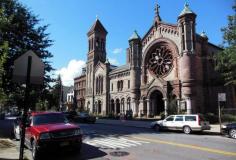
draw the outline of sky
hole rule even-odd
[[[39,16],[41,26],[42,25],[50,24],[46,32],[50,34],[48,37],[54,41],[52,46],[48,49],[54,56],[50,60],[55,72],[51,75],[56,75],[60,74],[64,85],[73,85],[73,78],[81,74],[81,68],[85,65],[87,56],[88,48],[87,33],[95,21],[97,16],[108,32],[106,45],[107,57],[112,64],[119,65],[125,64],[125,51],[128,46],[128,40],[135,29],[142,38],[152,25],[154,18],[154,12],[155,4],[158,3],[160,7],[160,14],[162,21],[175,24],[177,23],[177,17],[183,9],[186,2],[188,3],[191,10],[197,15],[196,22],[196,32],[200,34],[204,30],[208,37],[210,42],[216,45],[222,44],[223,40],[222,35],[221,28],[227,26],[227,16],[234,14],[232,7],[234,0],[18,0],[23,4],[34,14]]]

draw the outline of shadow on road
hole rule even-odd
[[[99,158],[103,157],[107,155],[106,153],[100,150],[99,149],[99,148],[86,144],[83,143],[80,153],[76,152],[77,151],[67,149],[65,150],[60,149],[60,151],[56,151],[44,154],[41,158],[41,159],[46,160],[50,160],[54,159],[59,160],[85,160],[90,159]]]

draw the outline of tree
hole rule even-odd
[[[220,72],[225,82],[225,85],[236,85],[236,14],[228,16],[228,26],[221,29],[224,34],[223,39],[224,37],[224,46],[225,46],[223,51],[217,54],[215,58],[217,63],[215,69],[219,72]],[[232,7],[235,13],[236,13],[236,0],[235,3],[233,7]]]
[[[22,99],[23,96],[22,93],[23,88],[20,86],[12,83],[11,79],[12,73],[12,66],[15,59],[24,53],[29,50],[33,50],[42,60],[45,65],[44,85],[40,87],[36,87],[32,86],[33,91],[32,93],[37,101],[41,94],[41,91],[48,87],[49,89],[49,84],[54,80],[49,76],[49,72],[53,70],[49,60],[48,59],[52,57],[52,54],[48,51],[48,47],[51,46],[53,41],[49,39],[49,34],[45,33],[49,25],[42,25],[41,27],[40,21],[37,16],[34,15],[28,8],[24,6],[16,0],[0,0],[0,51],[1,51],[0,55],[3,56],[2,50],[4,50],[2,45],[7,42],[8,46],[7,56],[6,57],[6,61],[3,65],[5,74],[3,74],[1,81],[4,92],[8,95],[11,94],[14,100],[21,104],[21,102],[16,99]],[[36,102],[32,102],[32,106],[34,106]]]
[[[50,107],[52,108],[56,108],[58,110],[60,109],[61,102],[63,102],[63,94],[62,83],[60,75],[59,75],[56,81],[55,80],[55,84],[52,88],[52,92],[51,93],[52,95],[50,103],[51,101],[51,103]]]

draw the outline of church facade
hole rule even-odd
[[[177,24],[170,24],[162,21],[159,15],[159,6],[157,5],[155,9],[155,15],[153,24],[144,36],[140,37],[136,31],[132,35],[128,41],[129,47],[126,51],[126,64],[118,67],[110,64],[106,57],[106,36],[108,32],[99,20],[97,19],[87,34],[88,38],[88,49],[86,67],[86,82],[85,109],[93,113],[101,115],[114,115],[125,114],[130,111],[134,116],[147,117],[159,116],[160,114],[181,113],[204,113],[217,111],[217,93],[226,92],[227,98],[227,105],[231,107],[235,105],[235,95],[230,88],[223,87],[222,83],[218,82],[219,74],[214,71],[214,66],[213,55],[222,50],[222,49],[208,42],[208,37],[203,33],[198,35],[195,30],[196,20],[196,14],[190,10],[189,6],[185,5],[184,9],[177,18]]]

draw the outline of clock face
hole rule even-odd
[[[148,68],[150,72],[154,74],[158,77],[162,77],[165,76],[172,70],[173,66],[173,55],[171,50],[165,46],[157,46],[149,52],[146,63],[147,63]]]

